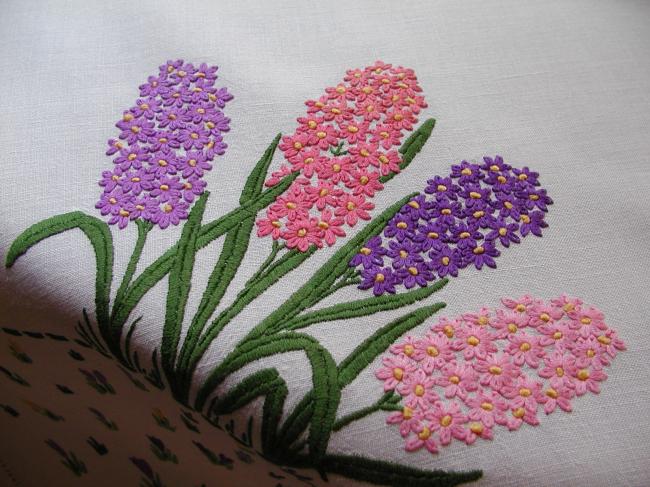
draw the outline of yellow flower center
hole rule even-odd
[[[484,410],[488,411],[492,411],[494,408],[493,404],[488,402],[483,402],[480,407]]]
[[[468,232],[462,232],[459,234],[459,238],[464,239],[470,237],[470,233]]]
[[[385,276],[381,273],[377,273],[375,277],[375,282],[384,282],[385,280]]]
[[[372,251],[371,249],[366,247],[363,247],[360,249],[360,253],[367,256],[368,254],[369,256]]]
[[[525,397],[529,397],[532,393],[532,391],[530,389],[526,388],[520,388],[519,393],[520,396]]]
[[[526,342],[523,342],[520,346],[519,348],[520,350],[525,352],[530,350],[531,348],[531,347],[530,343]]]
[[[580,369],[577,374],[577,378],[582,381],[585,381],[589,379],[590,375],[589,371],[586,369]]]
[[[453,384],[457,384],[460,382],[460,378],[457,375],[453,375],[449,377],[449,382],[451,382]]]
[[[397,228],[404,229],[408,228],[408,224],[404,222],[400,222],[396,224]]]
[[[535,194],[532,194],[529,196],[530,200],[535,201],[539,200],[539,196]]]
[[[402,368],[397,367],[393,369],[393,376],[396,380],[401,381],[403,377],[404,372]]]
[[[337,115],[341,114],[341,110],[340,110],[337,108],[332,108],[331,111],[333,114]]]
[[[402,412],[403,418],[407,420],[412,419],[413,415],[413,409],[412,409],[408,407],[404,407]]]
[[[547,313],[543,312],[545,313],[541,313],[539,317],[542,321],[546,322],[550,321],[551,317]]]
[[[592,349],[588,349],[586,353],[587,357],[592,358],[595,356],[595,351]]]
[[[445,415],[441,418],[440,419],[440,425],[444,427],[446,427],[450,426],[453,420],[452,416],[450,415]]]
[[[299,150],[300,150],[304,147],[303,146],[300,142],[296,141],[293,145],[294,149]]]
[[[502,184],[505,184],[507,182],[507,178],[501,175],[497,177],[497,181]]]
[[[478,219],[479,218],[483,217],[485,215],[484,211],[480,210],[477,211],[473,213],[473,217]]]
[[[341,171],[341,166],[338,164],[334,164],[332,167],[333,172],[337,173]]]
[[[316,128],[318,124],[317,123],[317,122],[313,120],[309,120],[308,123],[308,127],[312,129]]]
[[[477,255],[480,255],[484,253],[485,249],[481,246],[477,246],[477,247],[473,249],[473,253]]]
[[[417,201],[410,201],[407,205],[415,209],[419,209],[420,207],[420,206]]]
[[[431,435],[429,428],[425,427],[424,426],[422,430],[419,434],[418,432],[418,438],[423,441],[426,441]]]
[[[307,234],[307,230],[303,228],[302,228],[298,230],[297,234],[299,237],[303,237]]]
[[[584,317],[580,320],[583,325],[588,325],[592,323],[592,321],[591,319],[587,317]]]
[[[473,191],[469,193],[470,198],[475,199],[479,199],[481,198],[481,194],[477,192],[473,192]]]
[[[136,204],[138,205],[135,205],[135,208],[140,211],[144,210],[146,208],[142,205],[140,204]]]
[[[516,418],[520,419],[524,417],[525,415],[525,409],[521,407],[519,407],[512,411],[512,415]]]
[[[557,399],[558,395],[557,391],[555,389],[551,388],[550,388],[545,391],[545,394],[549,397],[553,399]]]
[[[124,217],[128,217],[130,214],[129,212],[123,209],[120,209],[119,212],[120,216]]]
[[[489,367],[489,372],[494,375],[500,375],[502,372],[502,368],[498,366],[494,365]]]
[[[574,303],[567,303],[563,306],[563,310],[566,312],[570,312],[574,310],[575,308],[576,307],[572,304]]]
[[[448,256],[443,256],[441,259],[441,263],[445,266],[449,265],[450,260]]]
[[[165,184],[163,184],[159,186],[159,189],[163,191],[165,191],[169,190],[169,186]]]
[[[306,164],[308,165],[314,162],[314,158],[312,157],[308,157],[304,159],[304,164]]]
[[[134,116],[133,115],[129,113],[125,113],[123,116],[123,120],[127,122],[133,120]]]
[[[380,155],[378,159],[382,164],[386,164],[389,163],[389,159],[384,155]]]
[[[519,312],[523,312],[526,311],[526,306],[520,303],[516,305],[515,310]]]
[[[426,350],[427,354],[432,357],[436,357],[440,354],[439,353],[438,349],[434,346],[428,346]]]
[[[340,94],[342,94],[346,92],[346,91],[345,87],[341,86],[339,86],[336,88],[336,92]]]
[[[447,191],[447,187],[444,185],[441,184],[437,186],[437,191],[442,192]]]
[[[360,155],[362,155],[364,157],[368,157],[370,155],[369,151],[364,148],[360,150]]]
[[[295,203],[291,202],[287,202],[285,206],[286,206],[287,209],[292,210],[296,208],[298,206]]]
[[[141,181],[141,178],[140,178],[136,176],[135,176],[131,178],[131,181],[136,183]]]
[[[414,276],[418,275],[418,271],[416,267],[409,267],[408,270],[409,273]]]
[[[527,215],[522,214],[520,217],[521,221],[526,224],[530,223],[530,217]]]
[[[404,347],[404,354],[410,357],[411,356],[412,356],[415,350],[412,344],[406,344]]]
[[[381,131],[379,135],[383,138],[385,139],[389,137],[389,132],[385,131]]]
[[[135,160],[137,157],[137,155],[133,153],[132,153],[127,156],[127,158],[130,162],[131,161]]]
[[[429,232],[428,234],[427,232],[427,237],[431,239],[435,239],[439,238],[439,234],[435,232]]]
[[[326,137],[327,135],[327,133],[323,131],[320,131],[316,133],[316,136],[320,139],[322,139]]]
[[[489,322],[489,318],[486,316],[479,316],[477,322],[480,326],[484,326],[488,324]]]
[[[604,335],[601,335],[597,337],[598,342],[605,345],[609,345],[611,343],[611,339],[608,337]]]
[[[320,221],[318,224],[318,227],[322,229],[327,230],[329,228],[329,224],[328,223],[324,221]]]
[[[167,213],[169,213],[173,211],[173,207],[171,205],[167,204],[163,206],[163,211]]]
[[[528,176],[527,175],[522,173],[523,174],[518,175],[518,179],[522,181],[527,180]]]
[[[507,201],[505,201],[504,204],[505,208],[510,209],[514,208],[513,207],[513,204],[511,202]]]
[[[491,165],[490,168],[490,170],[494,172],[498,172],[499,170],[499,166],[495,165]]]
[[[563,336],[562,332],[558,331],[556,331],[555,333],[554,331],[553,338],[556,340],[558,340],[562,338]]]
[[[451,209],[447,208],[445,208],[441,210],[441,214],[446,215],[450,215],[452,213]]]
[[[472,346],[477,346],[480,342],[480,340],[476,337],[472,335],[467,339],[467,343]]]
[[[212,129],[216,126],[215,125],[214,123],[209,121],[205,124],[208,129]]]
[[[471,169],[467,168],[465,168],[461,170],[461,174],[467,176],[472,174],[472,173]]]
[[[359,130],[359,128],[353,125],[351,125],[347,127],[347,130],[351,133],[357,133]]]
[[[564,369],[561,367],[556,367],[556,375],[559,377],[563,377],[564,375]]]
[[[518,329],[517,325],[514,323],[509,323],[507,326],[509,332],[511,333],[515,333]]]
[[[138,133],[140,131],[140,127],[136,126],[133,126],[129,129],[134,133]]]
[[[425,392],[425,388],[421,384],[417,384],[414,390],[415,395],[419,397],[423,396]]]
[[[470,431],[477,435],[481,435],[483,431],[483,427],[481,423],[477,422],[471,422],[469,426]]]
[[[453,327],[450,325],[445,325],[443,329],[443,333],[449,338],[451,338],[453,337],[455,332],[454,331]]]
[[[271,223],[273,227],[277,228],[281,228],[282,224],[280,221],[276,220],[275,220]]]
[[[191,138],[196,140],[197,139],[199,138],[199,134],[195,132],[192,132],[190,135]]]

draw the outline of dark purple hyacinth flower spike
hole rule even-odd
[[[485,266],[496,268],[495,258],[500,255],[499,247],[508,247],[530,234],[540,236],[547,225],[543,219],[552,200],[540,186],[537,173],[526,168],[518,169],[506,164],[499,155],[494,158],[485,157],[482,165],[465,162],[452,166],[451,174],[446,177],[437,176],[427,181],[424,193],[412,198],[389,222],[381,235],[371,239],[350,262],[350,266],[358,267],[362,278],[360,289],[373,289],[374,294],[394,293],[399,285],[408,288],[426,285],[434,280],[448,276],[456,277],[460,269],[472,266],[480,270]]]

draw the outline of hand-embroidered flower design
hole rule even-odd
[[[275,240],[284,240],[287,247],[305,251],[311,246],[333,245],[337,238],[345,235],[342,225],[353,227],[361,220],[370,220],[370,212],[375,206],[369,200],[384,187],[382,177],[399,172],[401,159],[397,149],[404,135],[412,130],[421,109],[427,106],[413,70],[378,62],[363,69],[351,69],[337,86],[326,88],[325,94],[318,99],[305,102],[308,108],[306,116],[298,118],[298,126],[294,134],[283,137],[279,146],[288,161],[266,181],[266,186],[275,186],[284,177],[294,172],[301,173],[286,193],[267,209],[266,217],[257,222],[259,237],[270,235]]]
[[[549,415],[559,408],[569,413],[572,409],[571,400],[588,392],[599,393],[601,384],[607,377],[603,369],[626,345],[605,323],[603,313],[595,307],[584,305],[581,300],[563,295],[547,302],[527,296],[518,299],[502,298],[503,307],[492,311],[484,307],[477,313],[466,313],[454,320],[442,318],[422,337],[407,336],[403,341],[390,347],[390,354],[382,359],[383,367],[376,371],[376,377],[384,382],[384,391],[395,391],[401,399],[403,410],[388,415],[387,424],[400,424],[400,434],[405,438],[405,450],[412,451],[425,447],[430,453],[437,453],[439,445],[448,445],[455,439],[472,445],[478,438],[492,439],[496,424],[515,431],[525,423],[538,426],[540,410]],[[576,323],[581,324],[580,332],[575,331]]]
[[[518,243],[529,234],[541,236],[541,229],[545,227],[544,214],[552,201],[544,189],[539,188],[538,174],[526,168],[518,169],[506,164],[500,156],[484,157],[482,165],[465,162],[453,166],[448,177],[435,177],[429,180],[424,192],[407,203],[394,218],[390,220],[383,233],[384,239],[377,237],[367,243],[350,262],[351,267],[359,267],[362,279],[359,289],[373,289],[374,294],[394,293],[399,285],[409,289],[417,285],[423,287],[435,279],[447,276],[457,276],[460,269],[472,266],[480,270],[485,266],[496,268],[495,258],[500,255],[499,246],[506,247]],[[531,326],[543,324],[538,316]],[[594,326],[599,326],[596,318]]]
[[[116,126],[120,131],[118,138],[109,140],[106,155],[115,156],[113,169],[103,172],[99,185],[105,190],[96,205],[102,215],[110,216],[109,223],[124,229],[129,222],[139,218],[153,223],[164,229],[170,225],[177,225],[188,216],[189,205],[205,190],[206,183],[202,178],[213,167],[210,163],[216,156],[224,154],[227,147],[221,135],[229,130],[229,120],[221,110],[233,96],[224,88],[215,87],[217,66],[197,65],[178,60],[160,66],[158,75],[149,77],[146,83],[140,86],[140,96],[132,107],[125,111]]]

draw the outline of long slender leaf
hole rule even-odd
[[[402,145],[398,151],[403,154],[402,161],[400,165],[400,169],[403,170],[407,168],[415,157],[420,151],[429,138],[435,125],[435,119],[428,119],[412,134],[407,139]],[[380,178],[380,182],[385,183],[389,181],[399,173],[390,173]]]
[[[119,345],[119,334],[111,334],[109,327],[109,303],[113,269],[113,245],[112,236],[107,224],[101,220],[78,211],[48,218],[31,226],[18,236],[8,250],[5,263],[7,267],[13,266],[17,259],[33,246],[43,240],[57,234],[76,228],[81,230],[89,240],[95,253],[96,261],[95,297],[96,313],[99,330],[110,349],[116,356],[121,357]]]
[[[288,322],[282,325],[282,329],[293,330],[307,327],[316,323],[367,316],[380,312],[404,307],[426,298],[446,285],[448,280],[445,278],[430,286],[413,290],[405,293],[393,295],[371,296],[373,297],[338,304],[301,315],[297,316]]]
[[[179,240],[176,258],[170,271],[168,292],[167,296],[166,313],[161,346],[161,359],[163,368],[172,389],[175,385],[173,372],[185,309],[191,286],[191,281],[196,252],[195,244],[201,226],[201,222],[207,201],[208,193],[206,192],[199,198],[185,223]]]

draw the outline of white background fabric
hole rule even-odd
[[[20,231],[45,217],[78,209],[95,215],[98,176],[111,162],[104,154],[105,140],[116,135],[115,121],[137,96],[137,87],[167,59],[177,58],[220,65],[220,79],[236,96],[225,112],[232,120],[228,151],[207,179],[212,195],[204,218],[211,219],[236,206],[243,182],[254,163],[277,132],[290,133],[305,108],[303,103],[339,81],[347,68],[367,66],[377,59],[415,69],[430,106],[422,115],[439,121],[429,143],[406,172],[393,180],[375,200],[377,212],[403,195],[422,188],[429,177],[446,173],[451,163],[499,153],[511,164],[535,168],[554,201],[544,236],[502,253],[497,270],[465,271],[435,298],[448,302],[448,315],[496,305],[501,297],[528,293],[548,299],[565,291],[599,307],[630,348],[615,360],[600,396],[579,398],[572,414],[558,413],[542,419],[542,426],[509,433],[499,428],[492,442],[446,448],[438,455],[404,453],[397,428],[385,426],[383,413],[358,422],[333,437],[329,450],[394,460],[425,468],[484,469],[484,486],[611,485],[641,486],[650,484],[650,346],[650,200],[650,5],[647,1],[349,2],[143,2],[121,1],[24,2],[4,0],[0,17],[0,146],[4,185],[0,195],[0,258]],[[83,308],[93,304],[94,256],[79,232],[55,237],[34,248],[10,271],[0,270],[0,324],[72,327]],[[325,250],[252,305],[215,343],[200,373],[204,373],[273,306],[305,280],[333,251]],[[338,361],[391,315],[317,326],[309,331],[324,343]],[[165,285],[162,281],[135,311],[146,316],[136,337],[141,348],[152,348],[159,342]],[[343,393],[340,415],[371,403],[381,395],[381,385],[371,374],[374,365]],[[277,358],[291,390],[288,406],[295,405],[309,385],[310,371],[302,355]],[[268,253],[268,241],[253,240],[245,267],[226,297],[230,300]],[[177,230],[153,231],[142,264],[150,263],[178,238]],[[116,276],[121,277],[135,238],[135,228],[115,233]],[[194,290],[203,289],[220,243],[206,247],[197,263]],[[334,295],[330,302],[363,295],[354,289]],[[199,292],[191,296],[190,307],[198,304]]]

